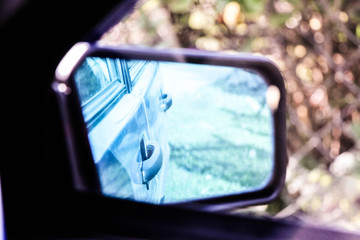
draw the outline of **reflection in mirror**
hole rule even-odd
[[[84,118],[88,131],[88,135],[93,157],[98,170],[103,193],[110,196],[158,204],[177,202],[215,197],[252,191],[262,188],[269,182],[273,170],[274,142],[272,113],[266,97],[268,86],[260,74],[244,69],[233,67],[171,62],[165,62],[87,57],[74,74],[74,79]]]

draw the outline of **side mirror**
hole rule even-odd
[[[287,162],[286,146],[285,91],[282,75],[272,62],[263,57],[246,54],[233,55],[192,50],[161,50],[129,47],[106,47],[79,42],[68,53],[60,63],[56,71],[53,87],[59,99],[68,146],[75,188],[80,191],[94,191],[106,196],[133,201],[161,204],[196,205],[208,210],[220,210],[269,202],[277,196],[283,187]]]

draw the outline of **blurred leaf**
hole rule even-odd
[[[293,5],[295,9],[301,9],[303,8],[303,4],[304,4],[302,0],[286,0],[289,2]]]
[[[341,32],[340,32],[336,34],[336,41],[341,42],[346,42],[347,40],[347,38],[345,34]]]
[[[352,132],[356,135],[357,139],[360,139],[360,123],[355,123],[351,125],[352,129]]]
[[[226,4],[230,2],[230,0],[217,0],[216,2],[216,6],[215,4],[217,12],[221,13],[222,11],[223,13],[224,7],[225,9]]]
[[[185,13],[190,11],[193,6],[194,1],[190,0],[166,0],[166,2],[168,5],[170,9],[173,13]]]
[[[347,11],[350,18],[352,22],[359,23],[360,23],[360,2],[358,1],[357,3],[349,4],[348,5]]]
[[[307,156],[300,161],[300,164],[307,169],[311,170],[316,168],[320,166],[319,161],[315,158],[313,156],[309,155],[310,156]]]
[[[242,2],[245,8],[246,12],[250,13],[263,14],[265,11],[265,4],[268,2],[261,0],[242,0],[244,1],[240,1],[240,5],[243,5],[241,4]]]
[[[251,39],[248,39],[242,43],[240,45],[238,50],[240,51],[247,52],[251,52],[252,50],[252,44],[253,38],[249,38]]]
[[[356,28],[356,35],[360,40],[360,24],[358,24]]]
[[[268,205],[266,211],[271,214],[273,215],[279,212],[284,209],[287,205],[284,201],[284,198],[278,197],[269,204]],[[284,191],[285,191],[284,189],[283,193]],[[285,194],[281,194],[283,195]]]
[[[272,16],[271,14],[270,20],[270,24],[275,27],[280,27],[284,26],[286,21],[293,15],[291,14],[273,14]]]

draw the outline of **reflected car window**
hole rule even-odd
[[[80,67],[80,71],[77,71],[75,78],[79,80],[76,81],[77,88],[79,89],[78,93],[82,104],[86,103],[89,99],[95,95],[107,86],[112,82],[116,80],[121,80],[120,75],[117,71],[115,65],[115,60],[97,58],[93,57],[91,58],[87,58],[84,62]]]
[[[145,68],[144,67],[147,63],[148,61],[129,60],[128,60],[126,60],[128,68],[129,68],[130,78],[131,76],[131,81],[132,85],[135,85],[137,81],[141,75]]]
[[[102,58],[94,57],[90,57],[85,60],[79,68],[74,77],[79,96],[79,99],[83,109],[84,119],[89,129],[100,120],[103,113],[111,108],[116,99],[119,99],[126,91],[126,87],[124,77],[122,71],[121,72],[122,67],[119,59]]]

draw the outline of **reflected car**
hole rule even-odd
[[[153,61],[139,61],[93,57],[87,57],[75,73],[74,78],[82,110],[84,121],[87,127],[89,143],[91,145],[93,158],[98,172],[103,194],[115,197],[158,204],[164,202],[164,181],[170,153],[167,137],[166,120],[166,111],[171,107],[171,96],[163,93],[161,79],[158,75],[158,63]]]
[[[101,190],[104,195],[118,198],[157,204],[168,203],[176,203],[209,199],[238,193],[255,192],[270,184],[277,164],[274,160],[275,137],[273,130],[274,119],[266,98],[270,83],[259,73],[243,67],[209,65],[192,63],[150,60],[144,56],[135,58],[126,54],[133,53],[137,50],[114,48],[112,58],[102,56],[101,52],[107,48],[95,47],[81,58],[68,85],[75,85],[77,102],[83,115],[82,124],[86,126],[88,141],[101,185]],[[172,53],[163,51],[162,55],[169,60]],[[86,43],[79,43],[71,51],[78,49]],[[241,63],[241,56],[236,62]],[[171,107],[171,111],[165,113]]]

